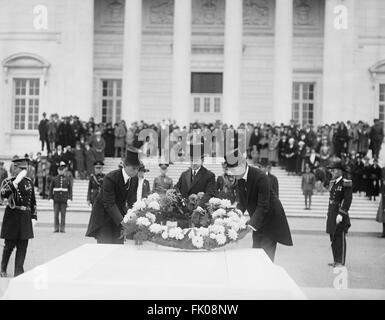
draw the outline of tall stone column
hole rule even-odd
[[[142,0],[125,0],[124,40],[123,67],[122,96],[122,118],[128,124],[134,121],[140,120],[140,82],[141,56],[142,34]]]
[[[224,52],[224,68],[223,91],[223,122],[229,124],[238,125],[240,121],[241,101],[241,76],[242,54],[243,43],[242,39],[243,35],[243,1],[239,0],[226,0],[225,17],[225,29]]]
[[[354,120],[353,93],[354,67],[354,27],[353,23],[354,9],[354,0],[347,0],[342,2],[338,0],[325,0],[326,3],[325,10],[324,43],[323,62],[323,93],[321,119],[321,123],[331,123],[340,120]]]
[[[191,109],[191,26],[192,4],[191,0],[174,0],[174,17],[173,62],[172,87],[172,118],[177,121],[178,125],[183,126],[188,125],[190,121]]]
[[[293,35],[293,0],[276,0],[275,25],[274,58],[274,76],[273,99],[273,119],[276,124],[284,123],[288,123],[292,117],[292,76],[293,68],[292,57]]]

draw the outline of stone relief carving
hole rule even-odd
[[[223,1],[215,0],[200,0],[198,7],[193,10],[193,24],[209,24],[213,25],[224,24],[225,9]]]
[[[312,9],[314,4],[313,4],[311,0],[296,0],[294,9],[295,7],[294,23],[295,25],[304,26],[314,25],[314,21],[312,18]]]
[[[245,25],[259,25],[263,26],[269,24],[269,19],[270,9],[267,0],[245,0],[244,4],[243,15],[243,20]]]
[[[108,21],[106,22],[115,23],[120,23],[124,21],[124,7],[123,3],[117,0],[112,0],[114,1],[109,1],[107,5],[108,15]]]
[[[172,24],[173,22],[174,10],[174,0],[155,0],[151,1],[150,10],[150,15],[149,19],[151,24]]]

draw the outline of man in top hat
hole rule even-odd
[[[333,254],[334,262],[328,265],[335,267],[340,267],[345,265],[346,253],[346,234],[351,225],[348,211],[349,211],[352,201],[352,180],[344,179],[343,174],[344,168],[341,162],[337,161],[326,167],[331,171],[332,179],[329,186],[330,192],[329,202],[327,216],[326,231],[330,236],[331,245]]]
[[[203,144],[198,144],[196,145],[190,145],[190,157],[191,167],[182,173],[175,187],[181,194],[184,198],[188,198],[192,194],[197,194],[203,191],[204,195],[199,204],[198,209],[202,208],[204,204],[208,203],[209,199],[216,195],[216,188],[215,175],[210,171],[203,166],[204,158],[203,148]]]
[[[7,266],[13,250],[16,246],[15,269],[14,275],[17,276],[24,272],[23,267],[27,251],[28,241],[34,237],[33,227],[37,220],[36,201],[33,183],[31,179],[27,177],[27,170],[29,159],[13,159],[13,163],[16,176],[3,181],[0,192],[1,199],[8,199],[8,204],[4,213],[1,230],[1,238],[5,239],[1,265],[0,277],[6,277]]]
[[[139,201],[143,199],[143,198],[147,198],[147,196],[151,193],[150,184],[148,180],[144,177],[145,172],[149,172],[149,170],[145,168],[144,164],[142,163],[141,162],[138,173],[138,180],[137,197],[137,201]]]
[[[166,193],[166,191],[173,188],[173,180],[168,175],[167,177],[167,172],[169,165],[168,163],[164,162],[160,163],[159,162],[160,172],[161,172],[160,176],[159,176],[154,179],[153,188],[153,193],[164,194]]]
[[[249,226],[253,231],[253,248],[263,248],[272,261],[274,260],[277,242],[289,246],[293,244],[289,227],[285,213],[281,203],[271,185],[268,177],[265,172],[258,168],[252,167],[247,164],[246,158],[239,154],[237,149],[225,155],[228,174],[233,176],[237,179],[238,185],[239,200],[238,207],[242,212],[248,212],[250,216]]]
[[[103,181],[105,175],[103,172],[104,163],[101,161],[96,161],[94,164],[94,174],[91,174],[89,181],[87,196],[87,202],[89,206],[94,204],[99,193],[100,193]]]
[[[137,197],[138,179],[137,175],[141,164],[139,158],[138,151],[134,149],[128,149],[122,163],[123,167],[108,173],[103,180],[101,191],[97,197],[93,206],[86,236],[96,238],[98,243],[123,244],[123,238],[121,238],[121,234],[123,219],[127,211],[136,201]]]
[[[65,175],[66,167],[67,167],[65,161],[60,161],[58,169],[58,175],[54,177],[50,184],[49,197],[48,197],[50,201],[53,201],[54,217],[54,233],[60,232],[65,234],[65,223],[66,213],[68,201],[72,201],[72,184],[69,178]],[[59,221],[59,213],[60,215],[60,224]]]

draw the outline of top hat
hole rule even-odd
[[[125,156],[124,163],[127,165],[134,166],[138,166],[138,168],[141,164],[140,160],[139,159],[139,152],[137,149],[133,148],[127,148],[126,154]]]
[[[226,154],[224,158],[225,158],[225,162],[227,169],[227,173],[230,175],[237,176],[243,174],[245,171],[246,160],[245,158],[241,156],[239,149],[238,148],[236,149],[231,151],[227,153]]]
[[[104,163],[101,161],[97,161],[95,162],[94,163],[94,167],[99,168],[104,166]]]
[[[16,165],[14,166],[16,166],[20,168],[26,169],[27,168],[30,161],[30,159],[28,158],[18,158],[20,159],[15,159],[11,161]]]
[[[338,169],[344,171],[346,171],[341,161],[337,161],[333,163],[328,166],[327,165],[327,169]]]

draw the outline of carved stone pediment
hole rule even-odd
[[[225,0],[197,0],[193,2],[193,19],[192,17],[193,24],[204,25],[223,25],[225,18]]]
[[[149,11],[149,22],[152,24],[173,24],[174,16],[174,0],[152,0],[150,4]]]
[[[270,17],[272,13],[271,7],[269,5],[268,0],[244,0],[243,17],[243,21],[244,25],[254,25],[265,26],[269,25]]]

